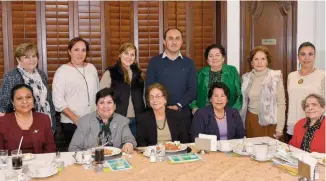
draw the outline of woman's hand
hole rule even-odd
[[[276,138],[274,139],[278,139],[282,137],[283,136],[283,132],[281,132],[275,131],[274,137]]]
[[[5,113],[0,112],[0,117],[5,115]]]
[[[122,148],[122,151],[128,154],[132,154],[133,152],[133,145],[130,143],[125,143]]]

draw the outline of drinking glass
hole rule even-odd
[[[102,164],[104,160],[104,148],[100,147],[101,148],[96,148],[95,151],[95,162],[98,164]]]
[[[22,168],[23,163],[22,158],[23,160],[23,155],[21,149],[18,153],[18,150],[13,150],[12,152],[11,150],[12,162],[12,166],[14,170],[17,170]]]
[[[83,152],[83,165],[84,169],[88,169],[92,168],[92,154],[91,150],[87,150]]]
[[[156,154],[159,162],[160,161],[164,161],[165,153],[165,145],[162,143],[160,143],[156,145]]]
[[[7,168],[8,153],[8,150],[0,150],[0,170]]]

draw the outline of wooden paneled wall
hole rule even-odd
[[[216,7],[219,7],[215,1],[201,2],[193,2],[173,1],[169,2],[157,1],[146,1],[130,2],[110,1],[108,2],[98,1],[8,1],[0,3],[0,78],[2,78],[4,73],[14,68],[17,64],[13,56],[15,48],[21,43],[30,42],[34,43],[38,46],[39,60],[38,67],[48,74],[49,82],[51,85],[54,74],[58,67],[68,61],[67,54],[67,46],[70,39],[79,36],[87,40],[90,44],[90,54],[87,60],[96,66],[100,76],[107,66],[112,66],[118,58],[118,50],[121,44],[128,42],[134,43],[138,49],[138,55],[137,59],[142,69],[146,71],[149,58],[164,51],[163,42],[163,32],[169,28],[175,27],[179,28],[182,32],[184,40],[181,50],[183,54],[192,58],[195,62],[197,70],[207,64],[203,56],[205,48],[211,43],[215,43],[217,38],[222,39],[215,33],[220,32],[216,27],[217,18]]]

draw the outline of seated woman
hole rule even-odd
[[[325,109],[325,98],[317,94],[309,94],[302,102],[302,107],[305,112],[306,117],[298,121],[295,125],[294,130],[294,134],[292,138],[289,143],[289,144],[293,146],[301,149],[308,152],[316,152],[325,153],[325,115],[324,117]]]
[[[167,91],[162,84],[155,83],[148,86],[147,95],[146,94],[148,105],[152,108],[145,112],[140,114],[136,116],[137,126],[137,142],[138,146],[146,146],[155,145],[158,143],[170,141],[179,141],[183,143],[188,143],[188,131],[189,125],[185,124],[190,121],[184,119],[180,112],[166,108],[168,97]]]
[[[104,144],[115,147],[120,148],[122,147],[122,151],[129,153],[132,153],[134,147],[136,147],[136,143],[135,139],[130,130],[129,125],[129,119],[115,112],[116,108],[116,99],[113,92],[112,88],[105,88],[97,92],[95,104],[96,102],[97,111],[88,114],[82,117],[78,121],[78,125],[68,149],[70,151],[78,151],[96,147]]]
[[[29,85],[25,84],[17,84],[12,88],[11,93],[11,100],[12,104],[8,110],[12,110],[0,118],[0,149],[7,149],[9,153],[13,150],[18,149],[21,137],[23,136],[23,140],[22,142],[21,149],[23,153],[47,153],[56,151],[56,147],[51,129],[50,123],[50,117],[46,114],[35,112],[32,111],[34,106],[35,100],[33,93],[33,89]]]
[[[211,105],[198,109],[194,115],[190,131],[191,137],[191,141],[194,141],[197,136],[201,133],[211,135],[216,135],[218,140],[225,140],[242,138],[245,136],[245,132],[241,118],[239,112],[235,109],[231,107],[226,107],[230,94],[229,88],[222,82],[213,83],[210,88],[208,94],[208,98],[210,99]]]

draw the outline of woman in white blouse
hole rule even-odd
[[[53,100],[56,111],[61,112],[61,122],[63,126],[63,133],[67,142],[70,143],[75,130],[78,123],[78,119],[83,116],[94,111],[96,107],[95,102],[95,96],[99,88],[99,80],[97,71],[94,65],[86,62],[87,55],[89,51],[89,46],[88,42],[78,36],[69,42],[68,47],[68,58],[69,62],[59,67],[56,72],[54,76],[52,87],[53,91]]]
[[[287,125],[287,132],[288,142],[292,138],[294,126],[299,120],[305,117],[305,113],[301,106],[301,101],[305,99],[309,94],[315,93],[320,95],[325,96],[325,74],[324,70],[321,70],[314,67],[315,57],[315,47],[312,43],[308,42],[304,42],[299,46],[298,53],[298,59],[300,63],[301,67],[298,71],[291,72],[288,76],[288,82],[287,80],[288,88],[288,93],[289,101]]]

